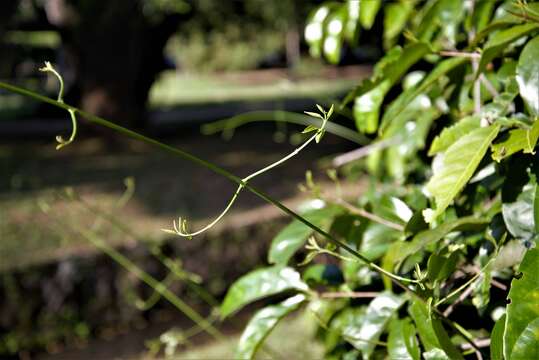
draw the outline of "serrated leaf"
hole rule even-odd
[[[374,23],[376,16],[381,5],[381,0],[371,0],[367,1],[362,1],[360,7],[360,15],[359,17],[361,25],[366,29],[370,29]]]
[[[258,311],[251,319],[245,328],[240,338],[235,356],[236,359],[252,359],[263,342],[280,320],[290,313],[295,310],[306,300],[305,296],[300,294],[290,298],[276,305],[268,306]]]
[[[499,124],[487,127],[481,128],[472,131],[458,140],[449,147],[444,154],[443,163],[441,167],[435,170],[433,175],[426,186],[427,189],[435,200],[436,208],[423,210],[423,214],[427,223],[433,222],[437,217],[443,213],[453,200],[469,181],[500,129]]]
[[[388,339],[388,354],[391,359],[408,360],[420,360],[420,353],[419,346],[417,341],[415,328],[411,323],[410,319],[396,319],[391,322]]]
[[[539,359],[539,318],[537,318],[531,322],[530,322],[518,338],[512,352],[511,356],[511,360],[518,360]]]
[[[286,265],[295,252],[301,248],[304,244],[306,239],[313,233],[312,229],[298,220],[294,220],[282,230],[277,235],[272,241],[268,255],[268,263]],[[302,215],[306,220],[323,229],[327,230],[332,222],[334,217],[340,214],[344,211],[341,207],[333,206],[328,206],[323,208],[310,211],[303,214]]]
[[[221,306],[221,317],[225,318],[253,301],[288,290],[307,291],[309,287],[300,279],[300,275],[293,268],[278,266],[274,266],[256,270],[249,273],[240,278],[235,282],[230,287]]]
[[[491,335],[490,352],[491,360],[503,360],[503,336],[505,327],[506,315],[505,313],[501,318],[497,320],[493,328]]]
[[[360,327],[352,329],[346,333],[347,339],[354,347],[362,352],[363,359],[367,360],[373,352],[375,345],[390,319],[393,315],[404,302],[402,297],[386,292],[379,295],[371,301],[363,318]]]
[[[539,116],[539,36],[536,36],[525,45],[520,55],[516,71],[516,79],[519,86],[520,93],[532,115]]]
[[[539,278],[536,273],[539,268],[539,248],[528,250],[519,267],[519,272],[521,273],[521,277],[512,280],[508,298],[511,301],[507,307],[505,328],[504,333],[504,355],[505,359],[512,359],[512,353],[519,338],[529,324],[539,318]]]
[[[432,85],[448,72],[465,63],[467,59],[458,57],[445,60],[440,62],[428,75],[420,84],[402,92],[391,104],[383,116],[380,128],[380,133],[383,134],[391,122],[397,121],[397,117],[407,109],[413,102],[416,97],[423,93]]]
[[[507,29],[501,30],[493,34],[486,43],[482,52],[481,57],[476,75],[482,73],[488,64],[499,55],[511,44],[520,38],[529,34],[538,29],[539,29],[539,24],[531,23],[526,23],[528,24],[517,25]]]
[[[520,151],[527,153],[534,153],[534,149],[539,138],[539,121],[535,121],[531,129],[515,129],[509,131],[505,138],[504,138],[492,145],[492,159],[498,162]]]
[[[479,117],[475,116],[469,116],[459,121],[455,124],[449,127],[444,128],[440,134],[434,139],[429,150],[428,155],[432,156],[437,153],[445,151],[445,150],[463,136],[480,127],[480,121]]]

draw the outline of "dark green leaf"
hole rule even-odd
[[[464,358],[452,342],[444,328],[440,319],[432,317],[431,316],[430,321],[433,329],[435,333],[439,343],[443,351],[447,354],[450,359],[455,360],[455,359],[460,360],[464,360]]]
[[[504,314],[501,318],[497,320],[493,328],[491,335],[490,352],[491,360],[503,360],[503,343],[504,339],[503,339],[505,327],[506,315]]]
[[[477,73],[478,74],[482,73],[488,64],[499,55],[511,44],[518,39],[531,33],[538,29],[539,29],[539,24],[530,23],[514,26],[508,29],[501,30],[493,34],[487,42],[482,52]]]
[[[427,266],[427,275],[428,279],[432,281],[439,280],[444,280],[454,272],[459,256],[459,252],[454,252],[449,254],[445,255],[432,254],[429,258]]]
[[[375,260],[382,256],[387,250],[390,245],[399,237],[400,233],[397,231],[384,225],[377,223],[370,223],[364,232],[360,248],[361,253],[370,260]]]
[[[423,214],[427,223],[431,223],[440,215],[441,215],[452,202],[455,197],[465,186],[474,173],[500,129],[499,124],[474,130],[461,138],[451,145],[445,152],[442,165],[434,170],[434,174],[429,181],[426,187],[435,200],[436,208],[423,210]]]
[[[274,266],[256,270],[245,275],[236,281],[229,289],[221,306],[221,315],[224,319],[244,306],[256,300],[288,290],[307,291],[308,287],[300,278],[299,273],[288,267]]]
[[[408,311],[410,315],[416,324],[416,328],[422,344],[426,351],[432,350],[440,347],[436,334],[432,326],[426,305],[419,301],[415,301],[409,306]]]
[[[280,320],[293,311],[297,309],[306,298],[305,296],[300,294],[286,300],[279,304],[266,307],[258,311],[251,319],[247,325],[239,341],[238,347],[235,356],[236,359],[253,359],[258,349],[265,339]]]
[[[515,186],[510,191],[518,191],[519,188],[522,191],[515,198],[509,194],[508,187],[504,187],[503,196],[502,212],[505,224],[510,233],[516,238],[527,241],[533,239],[538,232],[539,227],[539,223],[536,219],[538,215],[535,210],[536,200],[538,196],[537,185],[534,179],[530,180],[524,187],[519,187],[517,182],[509,185]],[[506,182],[512,180],[511,176]]]
[[[539,294],[539,278],[536,273],[539,268],[539,247],[528,251],[524,257],[520,265],[519,270],[521,277],[512,280],[510,291],[508,296],[510,303],[507,307],[507,315],[504,336],[504,355],[506,359],[512,359],[512,353],[519,338],[529,324],[539,318],[539,308],[538,304]]]
[[[271,263],[285,265],[297,250],[303,246],[307,237],[313,233],[312,229],[298,220],[295,220],[284,228],[272,241],[267,259]],[[333,220],[333,218],[343,212],[342,208],[334,206],[328,206],[321,209],[316,209],[303,214],[302,215],[305,219],[317,226],[327,230]]]
[[[521,97],[524,99],[532,115],[539,116],[539,35],[528,42],[522,51],[520,55],[516,72],[517,74],[516,79],[518,83]]]
[[[391,359],[408,360],[420,360],[420,353],[419,346],[417,341],[415,328],[409,319],[404,319],[400,320],[396,319],[391,322],[388,339],[388,354]]]
[[[405,233],[408,235],[414,235],[421,231],[426,230],[428,229],[428,225],[424,220],[424,218],[422,214],[422,211],[416,211],[405,227]]]

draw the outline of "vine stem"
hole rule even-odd
[[[148,137],[114,123],[103,118],[89,113],[75,107],[29,90],[0,81],[0,89],[2,89],[46,103],[68,111],[71,110],[90,123],[105,127],[131,138],[138,140],[185,159],[193,163],[204,167],[212,171],[245,188],[263,200],[272,204],[288,215],[296,219],[321,235],[336,246],[341,248],[363,262],[372,269],[390,278],[394,281],[400,283],[405,288],[411,291],[408,287],[404,286],[403,282],[414,283],[416,280],[407,279],[394,274],[382,268],[371,261],[367,257],[355,250],[350,246],[332,236],[327,232],[315,225],[263,191],[256,188],[249,184],[239,177],[216,165],[178,148],[163,143],[157,140]]]
[[[122,134],[133,139],[138,140],[196,164],[204,167],[211,171],[224,177],[231,181],[243,186],[255,195],[267,202],[272,204],[282,211],[286,214],[299,221],[327,239],[330,242],[346,251],[364,263],[372,269],[390,278],[393,282],[404,290],[410,293],[420,301],[425,301],[416,292],[404,284],[405,281],[410,281],[410,279],[403,278],[385,270],[374,263],[366,257],[346,244],[336,239],[328,233],[312,223],[266,193],[246,183],[239,177],[216,165],[180,149],[163,143],[116,124],[98,116],[86,112],[75,107],[42,95],[29,90],[0,81],[0,88],[66,110],[71,110],[75,113],[77,113],[89,123],[105,127]],[[467,333],[459,326],[442,315],[442,319],[458,332],[476,349],[478,349]]]

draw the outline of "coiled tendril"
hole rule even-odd
[[[67,145],[73,142],[76,136],[77,132],[77,123],[75,110],[71,109],[67,109],[71,119],[72,123],[72,132],[68,140],[66,140],[60,135],[56,136],[56,140],[58,144],[55,149],[58,150]],[[49,72],[56,76],[59,81],[60,86],[58,94],[57,101],[64,104],[63,98],[64,92],[64,83],[63,78],[56,69],[52,66],[50,62],[45,61],[45,66],[39,69],[39,71],[44,72]]]

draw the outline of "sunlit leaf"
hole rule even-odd
[[[512,353],[519,338],[529,324],[539,318],[539,308],[538,304],[539,294],[539,278],[537,275],[537,269],[539,269],[539,247],[528,251],[524,257],[519,267],[519,271],[522,277],[513,279],[508,297],[511,303],[507,306],[506,321],[504,335],[504,357],[507,359],[512,359]]]
[[[449,127],[445,127],[437,137],[432,141],[428,154],[430,157],[437,153],[445,151],[450,146],[463,136],[480,127],[480,121],[479,117],[475,116],[469,116],[459,121],[455,124]]]
[[[420,360],[420,351],[416,336],[415,328],[409,319],[404,319],[400,320],[396,319],[390,323],[390,327],[388,339],[388,353],[391,359],[414,360]]]
[[[482,73],[488,64],[499,55],[511,44],[520,38],[529,34],[538,29],[539,29],[539,24],[531,23],[521,25],[517,25],[507,29],[501,30],[493,34],[486,43],[482,52],[477,74]]]
[[[500,126],[495,125],[487,127],[481,128],[472,131],[458,140],[449,147],[444,154],[443,163],[441,167],[435,170],[433,175],[426,186],[427,189],[433,197],[436,205],[435,209],[427,209],[423,211],[426,222],[431,223],[450,205],[455,197],[464,187],[472,176],[480,162],[486,153],[490,145],[499,132]]]
[[[510,156],[520,151],[527,153],[534,153],[534,149],[539,138],[539,121],[535,121],[531,129],[514,129],[509,131],[504,138],[492,145],[492,157],[495,161],[499,162],[505,158]]]
[[[300,294],[290,298],[276,305],[268,306],[256,312],[247,325],[244,330],[239,341],[237,350],[235,356],[236,359],[252,359],[263,342],[280,320],[293,311],[297,309],[306,298],[305,295]]]
[[[526,44],[520,55],[516,71],[517,75],[516,77],[519,87],[521,96],[527,105],[532,115],[539,116],[539,37],[538,35]]]
[[[368,307],[359,327],[352,329],[346,333],[348,341],[356,348],[362,352],[363,359],[368,359],[372,353],[380,336],[384,330],[391,317],[404,302],[403,298],[390,293],[382,293],[370,302]]]
[[[268,255],[268,263],[286,265],[295,252],[304,245],[305,241],[313,232],[311,228],[298,220],[294,220],[282,230],[277,235],[272,241]],[[321,209],[317,209],[301,214],[305,219],[317,226],[323,229],[327,229],[330,225],[334,217],[340,214],[344,211],[341,207],[333,206],[327,206]]]
[[[511,354],[511,360],[518,360],[539,359],[539,317],[534,320],[530,322],[518,338]]]
[[[405,26],[407,21],[413,10],[415,1],[401,1],[403,2],[390,3],[385,6],[384,11],[384,40],[386,44],[390,44],[402,31]]]
[[[308,287],[300,278],[300,274],[291,268],[279,266],[274,266],[256,270],[245,275],[232,284],[227,293],[221,307],[221,315],[224,319],[244,306],[256,300],[288,290],[306,291]]]
[[[374,23],[376,16],[381,5],[382,0],[370,0],[368,1],[361,1],[360,10],[360,22],[362,26],[366,29],[370,29]]]
[[[322,42],[324,35],[324,30],[323,25],[326,18],[330,12],[330,6],[322,5],[312,12],[307,22],[304,33],[305,39],[309,46],[310,54],[315,57],[320,57],[322,50]]]
[[[344,30],[347,18],[347,12],[345,7],[342,7],[330,14],[325,22],[325,35],[322,46],[325,57],[333,64],[338,64],[341,57],[341,51],[344,38]]]

